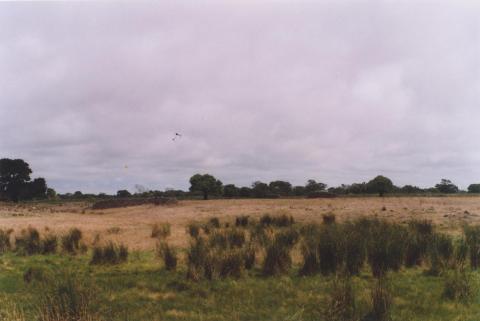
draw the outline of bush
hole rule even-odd
[[[156,223],[152,226],[151,237],[153,238],[162,239],[166,239],[171,233],[171,227],[169,223]]]
[[[41,252],[40,235],[37,229],[33,228],[34,227],[30,227],[26,230],[22,230],[20,236],[15,237],[15,244],[16,250],[19,254],[24,255],[32,255],[37,254]]]
[[[166,242],[162,242],[158,244],[157,245],[157,255],[163,259],[165,266],[166,270],[167,270],[171,271],[176,269],[177,265],[177,255],[176,250],[167,243]]]
[[[68,253],[71,254],[76,254],[80,249],[80,241],[82,238],[82,231],[77,228],[71,228],[66,234],[61,237],[61,242],[63,251]]]
[[[119,264],[127,261],[128,257],[128,248],[123,245],[116,246],[112,241],[103,246],[97,245],[93,247],[92,257],[89,264],[96,265],[102,265],[100,264],[112,265]]]
[[[326,313],[326,320],[331,321],[350,321],[355,320],[356,309],[355,300],[351,279],[347,277],[335,277],[333,285],[333,289],[331,293],[328,307]]]
[[[456,269],[451,272],[446,274],[444,280],[444,284],[443,297],[446,299],[464,303],[467,304],[472,302],[476,296],[477,287],[473,279],[472,275],[463,269]]]

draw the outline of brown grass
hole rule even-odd
[[[0,204],[0,227],[5,229],[12,228],[17,232],[28,226],[44,229],[48,226],[55,227],[53,232],[63,232],[73,227],[79,227],[84,234],[87,243],[91,243],[97,233],[102,234],[102,239],[125,243],[130,249],[155,249],[156,239],[150,238],[152,225],[156,223],[170,223],[172,227],[168,242],[175,246],[187,246],[189,237],[185,232],[187,224],[193,221],[205,221],[214,216],[220,218],[222,222],[234,222],[237,215],[247,215],[256,219],[266,213],[273,214],[286,214],[293,215],[296,221],[322,222],[322,214],[334,213],[338,222],[364,215],[374,215],[394,221],[405,221],[411,218],[431,220],[442,229],[455,232],[460,230],[463,223],[480,223],[480,197],[369,197],[367,198],[306,199],[238,200],[180,201],[177,206],[162,207],[148,205],[102,210],[89,210],[86,203],[70,203],[58,205],[38,204],[18,205]],[[113,227],[119,228],[122,233],[105,233]],[[383,206],[386,210],[382,211]]]

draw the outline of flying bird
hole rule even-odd
[[[174,141],[178,138],[181,138],[183,136],[181,134],[177,133],[175,133],[175,135],[172,139],[172,141]]]

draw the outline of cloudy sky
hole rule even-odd
[[[188,178],[195,173],[211,173],[226,183],[249,185],[255,180],[284,179],[302,185],[307,179],[314,178],[330,185],[365,181],[378,174],[387,175],[398,185],[409,184],[432,186],[445,176],[464,188],[471,182],[480,182],[480,5],[473,1],[181,1],[149,3],[0,3],[0,157],[24,158],[31,166],[35,176],[43,176],[56,191],[112,192],[140,184],[150,189],[188,188]],[[176,131],[184,135],[179,140],[171,141]]]

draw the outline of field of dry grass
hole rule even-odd
[[[62,232],[72,227],[78,227],[84,232],[87,240],[93,240],[98,233],[105,240],[121,241],[131,248],[141,250],[154,248],[156,240],[150,237],[151,226],[156,223],[169,222],[172,227],[172,234],[168,239],[175,245],[184,246],[188,239],[185,230],[186,225],[193,221],[204,221],[210,217],[216,216],[223,221],[233,221],[236,215],[249,215],[253,217],[259,217],[264,214],[281,214],[286,213],[294,216],[297,221],[320,221],[324,213],[334,213],[339,220],[351,219],[363,215],[377,215],[378,217],[401,222],[411,218],[430,219],[442,229],[453,232],[458,231],[463,223],[475,224],[480,222],[480,197],[454,197],[384,197],[321,199],[286,199],[264,200],[253,199],[237,200],[180,201],[177,205],[169,206],[147,205],[104,210],[91,210],[88,203],[44,204],[46,203],[16,205],[0,204],[0,228],[12,228],[17,232],[31,225],[41,230],[47,229],[57,232]]]

